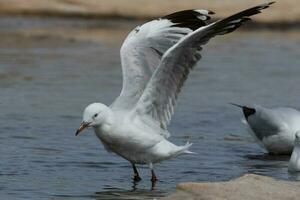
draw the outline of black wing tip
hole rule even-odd
[[[214,15],[216,13],[210,10],[208,10],[208,14],[210,15]]]
[[[207,25],[207,21],[211,19],[212,18],[208,15],[213,15],[214,13],[213,11],[202,9],[187,9],[189,10],[184,10],[172,13],[163,17],[160,18],[162,19],[166,19],[172,22],[174,27],[188,28],[194,31],[195,30],[203,26]]]
[[[230,102],[229,104],[240,108],[243,108],[243,106],[235,103]]]
[[[210,15],[216,14],[214,12],[210,10],[200,9],[186,9],[188,10],[183,10],[175,12],[172,13],[162,17],[160,18],[164,19],[168,19],[172,21],[173,20],[198,20],[205,21],[210,19]],[[200,18],[201,16],[205,18]]]
[[[234,106],[236,106],[242,109],[244,115],[246,119],[247,121],[248,119],[248,117],[256,113],[256,110],[257,109],[246,106],[241,105],[234,103],[228,103]]]
[[[272,2],[264,3],[269,6],[277,2],[275,1],[270,1]]]
[[[265,3],[257,6],[260,13],[260,9],[261,10],[268,8],[273,4],[277,2],[273,1],[271,2]]]
[[[216,13],[214,11],[203,9],[193,9],[189,10],[185,10],[188,11],[193,11],[201,15],[206,15],[204,16],[213,15]]]
[[[221,35],[226,34],[232,32],[238,28],[242,25],[247,21],[251,20],[251,16],[261,13],[261,10],[268,8],[270,5],[275,3],[275,1],[270,2],[266,3],[253,7],[252,7],[237,13],[226,18],[222,20],[220,20],[214,28],[216,32],[219,32],[217,34]]]

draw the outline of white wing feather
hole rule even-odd
[[[176,102],[177,96],[187,77],[190,71],[201,57],[200,52],[202,49],[202,45],[207,43],[214,36],[228,33],[233,31],[237,28],[244,22],[248,20],[250,16],[260,13],[260,10],[267,8],[271,3],[265,4],[248,9],[224,19],[200,28],[184,37],[176,44],[167,51],[163,56],[159,66],[154,73],[145,90],[138,102],[136,108],[136,112],[139,117],[143,115],[150,115],[154,119],[159,122],[162,128],[166,128],[174,111],[174,107]]]
[[[178,42],[183,37],[187,34],[200,27],[206,25],[206,21],[211,18],[207,15],[212,13],[211,11],[201,10],[193,11],[195,10],[188,10],[175,13],[156,20],[151,21],[139,27],[137,27],[128,35],[121,48],[121,57],[123,76],[123,87],[120,95],[111,106],[114,109],[126,109],[128,110],[134,107],[144,90],[153,73],[160,63],[162,55],[172,46]]]

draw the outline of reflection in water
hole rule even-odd
[[[147,200],[147,199],[151,200],[165,196],[169,193],[166,191],[154,189],[151,187],[148,189],[144,189],[138,188],[138,184],[134,183],[133,182],[132,188],[131,190],[127,190],[120,188],[108,187],[102,188],[99,192],[95,192],[91,194],[83,195],[69,195],[65,194],[57,195],[53,195],[56,199],[60,200],[61,199],[67,199],[72,198],[76,199],[81,198],[86,198],[98,200],[114,200],[118,199],[127,200],[138,200],[143,199]]]
[[[96,192],[94,197],[95,197],[96,200],[108,200],[123,199],[130,200],[147,199],[151,199],[156,198],[163,197],[167,195],[167,192],[160,190],[152,190],[152,186],[150,189],[138,189],[136,186],[138,185],[133,185],[134,190],[128,190],[128,191],[118,188],[108,188],[102,189],[104,190],[100,192]]]
[[[290,155],[274,155],[266,153],[262,154],[256,155],[246,155],[244,156],[250,160],[254,160],[267,161],[288,161],[290,159]]]
[[[244,167],[247,168],[247,172],[250,173],[254,173],[263,175],[267,175],[269,176],[273,174],[278,174],[287,173],[287,164],[289,160],[290,156],[288,155],[271,155],[267,153],[259,155],[244,155],[248,162],[244,162]],[[283,177],[277,176],[274,177],[281,178]]]
[[[300,181],[300,172],[289,172],[289,180],[296,181]]]

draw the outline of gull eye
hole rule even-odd
[[[95,119],[98,115],[98,114],[97,112],[94,116]]]

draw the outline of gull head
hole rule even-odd
[[[109,124],[111,118],[112,112],[110,108],[105,105],[101,103],[92,103],[86,107],[83,113],[83,120],[76,132],[76,136],[80,133],[85,129],[89,127],[96,127],[101,126],[107,124]]]

